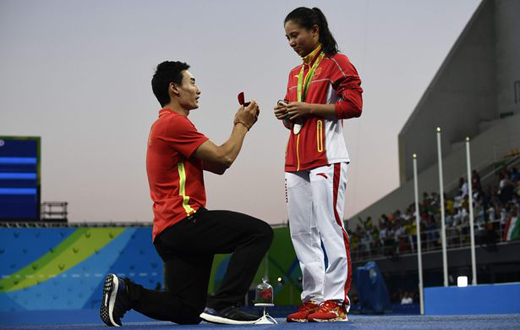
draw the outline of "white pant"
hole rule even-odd
[[[343,225],[343,215],[348,163],[338,163],[328,166],[324,166],[309,170],[285,173],[287,196],[287,204],[290,230],[292,242],[302,270],[303,290],[301,296],[302,302],[313,301],[319,303],[326,300],[344,301],[349,306],[349,301],[347,296],[351,281],[351,272],[350,251],[348,237]],[[325,270],[325,253],[328,260],[328,266]],[[322,249],[322,242],[325,252]]]

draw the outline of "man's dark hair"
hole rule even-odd
[[[153,92],[162,107],[163,106],[167,105],[171,100],[168,92],[169,84],[173,82],[178,85],[182,85],[182,77],[183,79],[182,71],[188,70],[190,66],[186,63],[177,61],[164,61],[158,65],[155,73],[153,76],[151,83]]]
[[[328,55],[334,55],[338,53],[338,45],[329,29],[326,18],[320,9],[316,7],[311,9],[306,7],[299,7],[290,12],[284,20],[284,26],[289,20],[309,30],[316,24],[319,28],[319,41],[323,46],[324,53]]]

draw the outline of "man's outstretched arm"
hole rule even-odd
[[[254,125],[257,120],[259,112],[259,108],[255,101],[252,101],[250,105],[245,108],[241,106],[235,115],[233,129],[230,137],[225,143],[220,146],[215,145],[212,141],[208,140],[199,146],[194,155],[196,158],[201,159],[204,163],[204,169],[219,175],[223,174],[233,163],[236,159],[240,151],[246,134],[250,128]]]

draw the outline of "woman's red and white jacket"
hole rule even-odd
[[[333,119],[310,115],[305,118],[300,132],[296,135],[291,131],[286,152],[285,171],[290,172],[310,169],[331,164],[350,161],[343,133],[343,119],[359,117],[362,111],[362,95],[361,81],[355,68],[344,54],[339,53],[332,56],[325,56],[316,69],[308,88],[304,102],[318,104],[334,104],[337,118]],[[289,75],[285,100],[291,102],[297,102],[297,94],[298,76],[303,64],[305,76],[318,57],[320,52],[312,52],[308,58],[304,58],[304,63],[292,69]]]

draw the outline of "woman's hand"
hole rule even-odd
[[[287,119],[292,120],[299,118],[309,115],[311,112],[312,106],[313,105],[305,102],[292,102],[287,105],[286,110],[287,115],[288,114],[289,118]]]
[[[278,101],[277,105],[274,108],[274,114],[277,119],[282,120],[286,118],[287,116],[287,107],[286,109],[287,103],[283,101]]]

